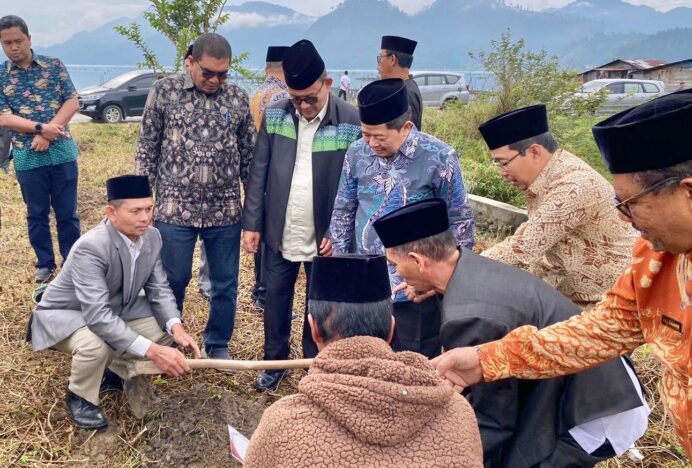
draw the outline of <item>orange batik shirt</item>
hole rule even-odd
[[[690,358],[692,341],[692,255],[676,255],[652,251],[649,243],[640,238],[635,245],[631,264],[613,287],[605,293],[604,299],[590,310],[568,320],[537,331],[535,327],[526,326],[515,329],[504,338],[481,346],[479,350],[484,379],[489,381],[512,377],[529,379],[550,377],[580,371],[622,354],[629,353],[646,342],[664,367],[661,386],[664,401],[688,458],[692,461],[692,364]]]

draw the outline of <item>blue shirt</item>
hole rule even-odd
[[[346,153],[330,226],[330,236],[335,254],[349,253],[354,240],[356,254],[384,254],[384,248],[372,225],[374,221],[386,214],[416,201],[436,197],[446,200],[451,228],[459,245],[472,249],[474,238],[474,222],[461,171],[458,154],[450,147],[434,137],[418,131],[414,126],[401,148],[389,158],[378,157],[363,139],[354,142]],[[403,281],[396,273],[395,267],[389,264],[391,288],[398,286]],[[398,302],[407,300],[402,291],[394,299]]]
[[[0,115],[13,114],[40,123],[47,123],[52,119],[67,100],[79,96],[64,65],[56,58],[33,54],[32,62],[26,70],[9,60],[0,65]],[[43,166],[60,164],[75,161],[79,151],[66,126],[66,135],[57,138],[51,142],[47,151],[39,152],[29,149],[36,134],[12,132],[12,153],[16,171],[33,169]]]

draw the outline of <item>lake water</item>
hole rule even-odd
[[[123,73],[137,69],[137,66],[93,65],[67,64],[67,68],[75,87],[79,90],[89,86],[99,85]],[[463,71],[467,81],[473,89],[479,91],[489,91],[492,87],[492,81],[488,73],[475,71]],[[377,70],[371,69],[349,69],[349,75],[352,81],[352,87],[357,90],[377,78]],[[231,79],[248,92],[251,95],[259,84],[239,76],[231,75]],[[327,70],[337,86],[343,69]],[[262,74],[263,70],[251,70]]]

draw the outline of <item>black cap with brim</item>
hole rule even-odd
[[[382,36],[381,43],[381,49],[389,50],[394,51],[405,53],[410,55],[414,55],[413,54],[417,45],[417,41],[397,36],[391,36]]]
[[[426,238],[443,232],[449,229],[449,222],[446,202],[438,197],[419,201],[403,207],[385,215],[373,222],[373,227],[378,235],[384,247],[389,248]]]
[[[612,116],[594,126],[592,132],[610,172],[614,174],[638,172],[666,168],[688,161],[692,158],[688,137],[692,128],[692,88],[666,95]]]
[[[288,46],[269,46],[267,50],[266,57],[266,62],[282,62],[285,54],[289,48]]]
[[[358,96],[358,103],[360,118],[361,122],[368,125],[377,125],[387,123],[401,116],[408,110],[409,106],[408,98],[404,81],[398,78],[396,79],[386,79],[375,81],[369,84],[362,89]]]
[[[131,175],[125,175],[106,180],[107,196],[107,201],[115,200],[132,199],[147,198],[152,196],[152,194],[148,178],[147,176]]]
[[[545,133],[549,131],[547,113],[545,105],[539,104],[518,109],[498,116],[484,123],[478,129],[491,151],[492,150],[529,138]]]
[[[391,290],[386,259],[383,255],[345,255],[341,256],[324,257],[318,256],[313,259],[308,299],[313,300],[347,303],[369,303],[381,301],[391,297]]]
[[[283,66],[285,81],[288,87],[295,90],[302,90],[310,87],[316,82],[325,70],[325,64],[314,46],[309,40],[301,40],[291,46],[286,52],[283,58]]]

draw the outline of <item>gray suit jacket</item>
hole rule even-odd
[[[151,227],[142,238],[143,244],[137,262],[131,288],[131,258],[126,244],[114,227],[109,222],[104,221],[81,237],[74,245],[59,275],[50,283],[33,313],[33,321],[31,326],[32,344],[35,351],[50,347],[66,338],[80,328],[86,326],[114,349],[117,355],[122,355],[138,335],[125,323],[131,320],[154,316],[162,329],[171,318],[180,317],[173,294],[170,288],[160,260],[161,237],[157,229]],[[144,288],[144,297],[138,294]]]
[[[600,417],[611,415],[641,406],[641,401],[621,360],[617,358],[593,368],[573,375],[553,379],[535,380],[506,379],[501,381],[481,383],[470,388],[466,395],[477,416],[484,450],[484,463],[486,467],[527,468],[539,463],[555,452],[558,437],[573,427]],[[462,255],[451,278],[444,297],[441,323],[440,340],[445,349],[476,345],[501,338],[511,331],[523,325],[533,325],[539,329],[564,320],[581,312],[578,306],[540,279],[526,272],[462,249]],[[592,466],[595,462],[584,452],[581,466]]]

